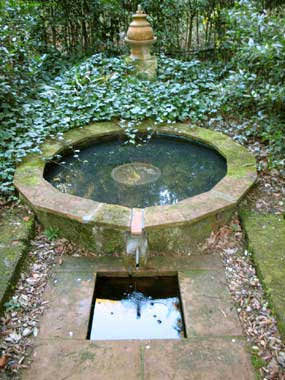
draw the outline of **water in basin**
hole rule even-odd
[[[113,137],[110,141],[99,141],[81,150],[74,148],[73,152],[66,155],[57,162],[50,163],[46,168],[45,177],[51,184],[61,191],[102,202],[142,208],[147,206],[173,204],[185,199],[209,190],[215,185],[226,175],[227,167],[225,159],[217,152],[207,146],[193,142],[184,138],[165,136],[160,135],[152,138],[149,142],[135,146],[126,143],[121,139]]]

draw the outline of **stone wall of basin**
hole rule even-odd
[[[147,207],[139,218],[140,211],[117,205],[102,203],[60,192],[45,180],[43,176],[45,164],[57,154],[61,154],[69,148],[83,146],[107,135],[121,134],[122,130],[113,122],[91,124],[85,127],[71,130],[65,133],[63,141],[53,140],[46,141],[42,148],[42,154],[29,155],[19,166],[16,171],[14,181],[22,199],[33,209],[40,222],[45,228],[52,227],[57,228],[62,236],[75,242],[83,247],[100,254],[114,254],[125,255],[127,240],[132,233],[141,230],[147,238],[149,254],[193,255],[201,253],[201,248],[206,238],[214,231],[230,219],[239,202],[255,182],[256,178],[256,163],[253,155],[226,135],[203,128],[192,128],[186,124],[162,125],[156,128],[158,132],[184,137],[207,144],[218,151],[227,161],[227,175],[214,187],[209,191],[184,200],[172,205]],[[140,128],[141,132],[147,131],[150,123],[145,123]]]

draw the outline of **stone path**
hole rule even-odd
[[[0,314],[4,303],[7,299],[12,287],[16,283],[19,270],[25,257],[29,243],[29,239],[33,229],[34,217],[28,214],[24,208],[17,208],[16,212],[4,210],[0,214]]]
[[[90,341],[86,340],[90,310],[97,273],[116,275],[126,273],[121,258],[104,257],[91,259],[80,257],[66,257],[61,265],[57,266],[55,276],[51,280],[45,295],[50,304],[41,321],[39,337],[35,338],[32,367],[22,373],[24,380],[63,380],[67,379],[74,380],[169,380],[255,380],[255,375],[251,365],[246,344],[236,312],[227,289],[224,273],[220,258],[214,255],[189,258],[158,257],[150,259],[146,269],[140,271],[142,275],[169,275],[178,273],[187,337],[181,340],[101,341]]]
[[[271,302],[272,309],[276,317],[280,332],[285,342],[285,220],[283,215],[279,215],[259,213],[248,211],[241,211],[241,218],[248,240],[249,249],[253,252],[253,258],[259,277],[262,282],[267,295]]]

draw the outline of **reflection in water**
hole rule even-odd
[[[146,297],[141,293],[134,293],[130,297],[118,301],[102,299],[96,299],[90,340],[107,340],[130,339],[180,339],[182,326],[180,310],[177,306],[180,300],[176,297],[163,299],[153,299]]]
[[[184,336],[184,332],[178,292],[178,286],[177,277],[127,278],[104,278],[96,279],[96,299],[90,331],[90,340],[97,340],[141,339],[180,339]]]
[[[94,144],[82,150],[64,157],[61,162],[49,164],[45,173],[45,178],[61,191],[102,202],[118,204],[130,207],[145,207],[155,205],[175,204],[181,200],[209,190],[220,180],[225,176],[227,168],[225,160],[217,152],[199,144],[191,142],[182,138],[176,138],[164,136],[151,138],[150,142],[139,146],[127,145],[117,140],[103,142]],[[125,183],[121,183],[113,178],[117,168],[123,165],[122,169],[128,168],[131,163],[145,164],[144,170],[149,167],[155,167],[158,174],[151,182],[137,181],[134,186],[131,181]],[[124,178],[124,172],[120,173]]]

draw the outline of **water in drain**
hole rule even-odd
[[[109,340],[132,339],[179,339],[184,336],[184,331],[182,315],[180,308],[180,302],[177,277],[174,276],[170,277],[155,277],[121,278],[99,277],[96,281],[96,286],[95,293],[96,299],[91,318],[89,337],[90,340]]]

